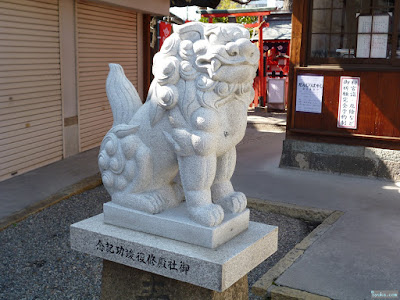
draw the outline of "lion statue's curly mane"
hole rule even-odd
[[[154,214],[175,206],[185,200],[191,219],[205,226],[216,226],[222,222],[225,213],[239,213],[246,208],[247,200],[243,193],[235,192],[230,181],[236,162],[236,145],[244,136],[246,125],[247,108],[254,96],[253,83],[259,57],[257,49],[249,40],[249,33],[245,28],[234,24],[217,24],[190,23],[174,27],[174,33],[166,39],[160,52],[155,55],[153,66],[154,79],[150,87],[146,103],[142,103],[134,87],[125,76],[121,66],[111,63],[106,85],[107,93],[112,109],[114,121],[113,126],[104,138],[100,148],[99,163],[104,185],[112,197],[112,203],[128,208]]]

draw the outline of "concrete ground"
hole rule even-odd
[[[25,215],[35,210],[50,204],[52,196],[66,188],[94,175],[99,172],[97,164],[97,157],[99,150],[96,148],[63,160],[23,174],[4,181],[0,182],[0,228],[12,221],[16,221]]]
[[[380,180],[278,168],[284,134],[282,124],[284,115],[265,114],[252,119],[253,114],[248,120],[253,124],[248,129],[245,139],[237,146],[238,154],[236,171],[232,180],[236,189],[246,193],[250,197],[273,201],[279,203],[289,203],[303,206],[343,211],[344,215],[321,237],[288,269],[276,280],[276,284],[302,290],[336,299],[370,299],[372,290],[400,290],[400,258],[399,254],[400,236],[400,184]],[[10,221],[18,211],[29,212],[28,206],[34,207],[40,202],[66,187],[77,183],[97,173],[97,148],[70,158],[8,180],[0,182],[0,224]]]
[[[304,255],[276,280],[276,284],[285,286],[336,299],[371,299],[371,290],[400,290],[400,216],[400,184],[381,180],[288,169],[278,168],[284,134],[258,131],[248,128],[248,135],[238,149],[237,167],[233,179],[234,186],[248,196],[280,203],[288,203],[303,206],[343,211],[344,215],[319,239],[308,248]]]

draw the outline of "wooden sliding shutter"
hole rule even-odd
[[[0,0],[0,181],[50,163],[62,159],[62,115],[60,69],[59,26],[58,0]]]
[[[108,63],[121,63],[126,75],[136,88],[138,83],[137,58],[137,15],[134,11],[84,0],[79,0],[77,6],[78,84],[80,139],[80,150],[84,151],[99,145],[107,131],[112,127],[112,115],[110,106],[106,95],[105,84],[108,72]]]

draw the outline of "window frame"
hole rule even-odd
[[[309,13],[307,48],[306,54],[307,65],[325,65],[323,64],[332,65],[368,65],[373,66],[398,67],[400,66],[400,55],[396,56],[396,51],[400,51],[400,0],[395,0],[394,5],[394,11],[392,19],[391,44],[391,52],[392,54],[390,58],[358,58],[322,57],[312,57],[311,49],[313,32],[312,33],[313,17],[313,2],[318,0],[310,0],[308,9]],[[332,4],[330,9],[331,13],[331,19],[333,14],[333,8]],[[330,31],[329,35],[335,34]],[[357,36],[357,32],[353,34]],[[374,10],[374,7],[370,8]]]

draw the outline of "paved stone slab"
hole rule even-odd
[[[104,203],[104,221],[109,224],[152,234],[209,248],[215,248],[223,244],[248,228],[249,220],[249,209],[237,214],[226,214],[223,223],[214,227],[207,227],[193,221],[190,217],[186,207],[186,202],[182,203],[177,207],[169,209],[158,214],[151,214],[123,207],[111,202]]]
[[[71,247],[76,250],[139,269],[182,281],[216,291],[224,291],[271,255],[277,250],[278,231],[277,227],[258,223],[250,222],[247,230],[216,249],[211,249],[127,229],[105,224],[103,214],[96,216],[71,225]]]
[[[292,266],[295,261],[300,258],[309,247],[332,226],[343,214],[343,212],[335,211],[328,217],[316,228],[290,251],[276,264],[271,268],[253,285],[252,290],[253,293],[260,296],[265,296],[271,288],[274,288],[273,284],[288,268]]]

